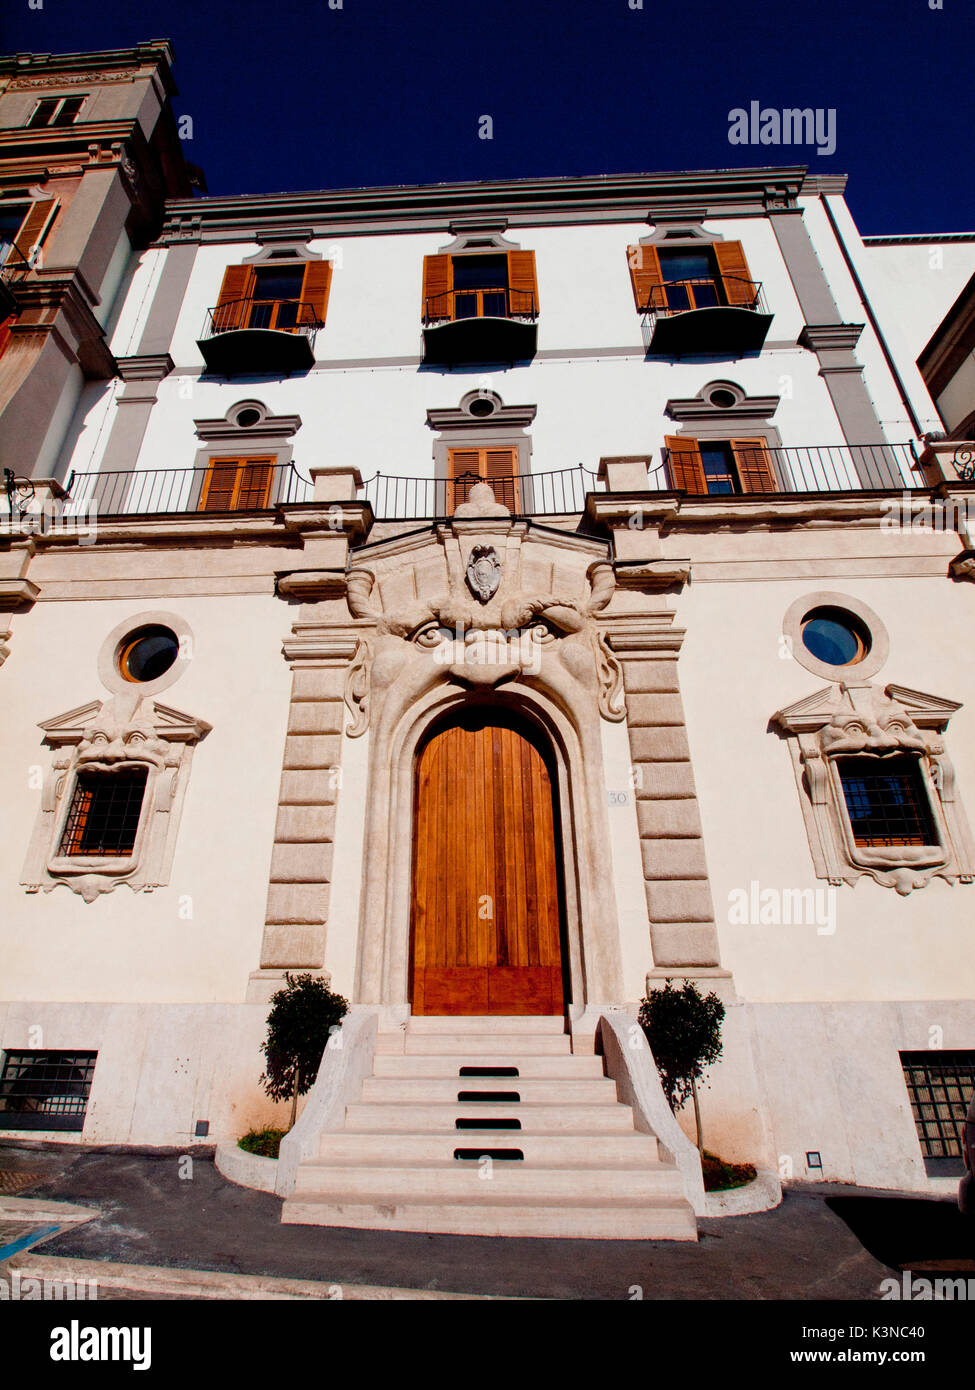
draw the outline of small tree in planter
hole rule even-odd
[[[703,1140],[697,1083],[704,1075],[706,1068],[718,1059],[722,1054],[721,1027],[725,1014],[724,1005],[713,991],[703,998],[693,981],[687,980],[679,990],[668,978],[663,989],[651,991],[641,1004],[638,1020],[647,1038],[657,1066],[666,1098],[675,1112],[683,1107],[689,1097],[693,1097],[698,1149],[704,1157]]]
[[[272,995],[266,1038],[260,1047],[266,1058],[266,1071],[260,1078],[266,1092],[273,1100],[292,1099],[289,1130],[294,1126],[298,1096],[306,1094],[316,1080],[323,1052],[334,1029],[339,1026],[349,1007],[347,1000],[331,992],[323,980],[308,973],[295,976],[285,973],[286,987]]]

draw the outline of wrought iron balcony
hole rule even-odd
[[[35,247],[31,256],[25,256],[15,243],[3,240],[0,244],[0,321],[18,312],[20,307],[16,297],[16,285],[24,279],[33,267],[38,248]]]
[[[377,520],[441,520],[452,516],[459,505],[468,500],[472,487],[481,482],[489,482],[497,500],[507,506],[513,515],[567,515],[583,511],[587,493],[604,490],[605,485],[596,474],[581,466],[544,473],[523,474],[501,479],[486,479],[473,472],[464,472],[452,479],[401,477],[379,473],[365,482],[360,490],[359,499],[370,503]]]
[[[749,469],[748,487],[743,487],[732,458],[729,472],[703,479],[703,485],[692,493],[684,486],[689,495],[729,496],[755,494],[792,494],[901,490],[923,487],[925,481],[918,468],[918,459],[912,444],[906,443],[830,446],[779,447],[767,446],[748,452],[759,455],[767,465],[767,476],[761,477],[758,469]],[[681,490],[681,474],[686,484],[687,469],[675,470],[669,450],[663,449],[661,465],[651,473],[650,488]]]
[[[315,305],[303,301],[247,298],[225,302],[208,311],[199,347],[209,370],[227,376],[242,374],[285,373],[310,368],[314,362],[314,335],[324,324]]]
[[[281,503],[297,503],[313,500],[313,483],[298,473],[293,464],[253,463],[243,465],[218,461],[204,468],[73,473],[65,486],[68,494],[63,515],[108,518],[136,515],[165,515],[195,513],[220,513],[269,510]]]
[[[424,362],[433,365],[453,365],[476,362],[508,362],[525,361],[534,356],[537,340],[537,302],[534,292],[507,288],[465,288],[427,297],[424,304],[423,324]]]
[[[773,317],[767,308],[760,283],[728,275],[669,282],[652,287],[648,302],[639,306],[644,316],[643,329],[645,349],[650,356],[706,355],[739,355],[745,352],[761,350]]]

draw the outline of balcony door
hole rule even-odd
[[[456,1015],[558,1014],[564,1010],[561,879],[558,856],[558,814],[550,753],[533,729],[503,715],[496,720],[489,709],[473,713],[433,735],[418,754],[415,777],[411,968],[413,1014]]]
[[[516,514],[521,512],[521,491],[517,474],[518,450],[512,447],[450,448],[447,452],[447,512],[451,515],[457,506],[468,499],[471,490],[479,481],[491,484],[496,499]]]

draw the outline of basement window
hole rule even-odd
[[[0,1080],[0,1129],[82,1131],[98,1052],[29,1051],[7,1051]]]
[[[933,1051],[900,1052],[900,1057],[916,1129],[927,1172],[931,1175],[955,1176],[963,1173],[962,1128],[975,1091],[975,1051]]]

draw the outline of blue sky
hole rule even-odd
[[[7,0],[0,36],[4,52],[55,52],[128,46],[149,38],[168,37],[176,48],[177,112],[194,118],[187,156],[205,169],[211,193],[261,192],[488,178],[607,173],[805,163],[818,172],[849,173],[848,200],[864,234],[975,230],[975,180],[972,173],[974,11],[970,0],[888,0],[883,5],[851,0],[738,0],[729,4],[624,0],[343,0],[336,10],[325,0],[205,0],[176,4],[160,0],[46,0],[35,10],[24,0]],[[769,108],[810,107],[836,111],[836,152],[820,156],[814,147],[729,144],[729,112],[754,100]],[[479,117],[492,116],[493,140],[478,139]]]

